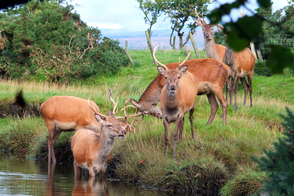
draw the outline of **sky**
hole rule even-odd
[[[75,5],[77,2],[80,6],[75,9],[78,14],[79,12],[82,21],[86,22],[88,26],[96,27],[101,30],[106,29],[112,29],[118,32],[143,31],[147,30],[149,25],[144,23],[144,16],[142,12],[139,8],[139,3],[135,0],[73,0],[71,3]],[[164,16],[161,16],[156,24],[151,28],[154,30],[170,29],[170,23],[169,19]],[[273,11],[282,8],[288,4],[287,0],[273,0]],[[208,8],[211,10],[220,5],[218,4],[229,3],[234,0],[217,0],[218,3],[210,4]],[[254,11],[258,6],[255,0],[249,0],[247,6]],[[240,16],[238,9],[231,14],[232,18],[236,18]],[[251,15],[250,13],[245,10],[245,15]],[[243,8],[240,8],[241,13],[242,12]],[[222,18],[225,20],[227,18]]]

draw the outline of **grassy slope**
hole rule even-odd
[[[146,117],[135,125],[137,130],[135,134],[130,133],[126,139],[117,141],[112,153],[115,157],[120,156],[122,163],[118,165],[116,173],[119,177],[129,181],[138,182],[148,185],[172,189],[188,189],[197,186],[206,189],[217,189],[225,183],[229,184],[240,178],[249,183],[247,191],[250,192],[259,187],[261,174],[257,171],[248,155],[260,156],[263,149],[272,148],[272,143],[282,134],[277,130],[281,130],[279,113],[285,113],[285,106],[294,108],[294,77],[289,75],[278,75],[271,77],[254,76],[253,84],[253,108],[249,108],[249,98],[246,107],[242,107],[243,93],[242,87],[238,92],[238,99],[239,109],[236,113],[233,105],[228,107],[227,126],[222,126],[222,112],[220,108],[211,126],[207,127],[206,123],[210,114],[210,106],[205,95],[198,97],[196,107],[194,124],[195,122],[196,141],[191,141],[190,128],[187,115],[186,114],[185,130],[182,142],[177,145],[177,159],[171,159],[173,140],[171,133],[168,158],[163,157],[164,149],[164,131],[162,120],[151,117]],[[72,86],[45,85],[44,83],[31,82],[19,84],[13,81],[0,81],[0,101],[12,101],[16,91],[22,87],[25,98],[28,102],[37,102],[41,103],[54,95],[71,95],[83,98],[91,97],[99,106],[103,112],[113,107],[108,98],[107,86],[113,89],[113,98],[119,97],[119,108],[123,107],[125,100],[130,97],[138,100],[142,92],[158,73],[149,51],[129,51],[135,64],[122,69],[118,75],[107,77],[100,77],[89,79]],[[46,142],[47,131],[45,124],[41,118],[33,118],[31,119],[0,119],[0,138],[13,150],[22,152],[25,147],[29,150],[27,155],[34,156],[41,154],[47,155]],[[156,56],[159,61],[165,64],[172,62],[178,62],[178,57],[185,58],[183,52],[177,51],[163,51],[159,50]],[[56,142],[56,154],[64,152],[65,146],[68,150],[68,139],[74,133],[63,133]],[[205,53],[201,53],[201,57],[205,57]],[[2,133],[9,133],[9,137]],[[173,123],[170,132],[174,129]],[[250,188],[253,184],[258,185]]]

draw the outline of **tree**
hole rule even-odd
[[[73,13],[74,7],[70,5],[63,6],[58,3],[59,1],[42,1],[32,0],[28,3],[20,6],[16,8],[5,10],[5,12],[0,14],[0,27],[3,38],[0,37],[0,72],[4,78],[12,78],[27,79],[28,76],[36,75],[49,81],[60,82],[69,82],[76,78],[82,79],[93,75],[106,73],[111,74],[117,72],[121,66],[127,66],[128,60],[123,49],[119,45],[118,41],[113,41],[102,37],[100,30],[87,26],[80,18],[79,14]],[[3,45],[3,39],[6,41]]]
[[[156,23],[158,18],[160,17],[163,12],[163,8],[161,2],[161,0],[157,0],[153,1],[149,0],[137,0],[139,3],[139,7],[142,11],[144,13],[144,17],[145,23],[149,24],[148,33],[149,31],[149,35],[151,38],[152,33],[151,28],[152,30],[152,26]]]
[[[189,40],[189,33],[187,36],[185,41],[183,41],[184,32],[183,29],[187,23],[189,30],[189,32],[194,33],[197,26],[194,20],[195,14],[194,10],[197,5],[198,12],[203,14],[207,14],[207,7],[210,0],[158,0],[154,1],[148,0],[137,0],[140,4],[140,8],[143,12],[145,16],[145,22],[150,24],[150,31],[152,26],[157,22],[157,18],[162,14],[165,14],[169,19],[170,17],[171,27],[170,44],[174,50],[175,46],[175,41],[173,41],[173,37],[175,32],[179,38],[179,48],[183,48],[183,47]]]
[[[207,0],[200,0],[196,1],[190,0],[166,0],[168,1],[163,1],[164,11],[164,12],[170,19],[171,25],[171,29],[172,31],[170,37],[170,45],[174,48],[175,48],[174,43],[172,39],[174,32],[176,32],[178,37],[179,37],[179,48],[182,49],[185,44],[189,41],[189,33],[187,36],[185,41],[183,42],[184,31],[183,30],[184,27],[187,22],[192,21],[186,26],[189,28],[189,32],[194,33],[197,26],[197,25],[194,20],[195,14],[195,7],[198,6],[198,12],[203,14],[207,14],[207,9],[208,3],[211,1]]]
[[[254,157],[252,157],[253,160],[258,163],[258,167],[263,171],[266,172],[267,177],[268,178],[264,179],[262,188],[255,194],[260,194],[265,195],[266,192],[268,196],[269,195],[294,195],[294,115],[287,107],[287,116],[281,116],[285,120],[282,124],[284,127],[284,136],[280,138],[277,142],[274,143],[274,150],[266,151],[264,150],[265,155],[258,159]]]
[[[207,16],[210,20],[211,24],[215,24],[222,23],[221,18],[226,15],[229,16],[232,10],[240,7],[241,6],[245,7],[245,9],[250,11],[254,15],[240,18],[235,22],[231,21],[223,24],[225,28],[224,32],[227,36],[225,41],[228,43],[229,47],[236,51],[240,51],[247,47],[251,41],[256,41],[260,39],[263,31],[262,27],[263,22],[266,22],[276,27],[285,34],[289,36],[294,38],[294,33],[290,29],[287,23],[288,28],[284,28],[286,23],[283,21],[274,22],[256,13],[251,11],[246,5],[247,1],[241,1],[237,0],[232,3],[227,3],[220,5],[220,7],[214,10]],[[290,49],[282,45],[274,43],[269,45],[270,51],[266,62],[267,66],[271,69],[273,73],[282,73],[283,69],[287,67],[293,70],[294,68],[294,56],[293,52],[294,48]],[[272,6],[270,0],[257,0],[259,6],[264,9],[268,9]],[[292,13],[292,9],[294,10],[294,1],[290,2],[290,10],[288,9],[289,12]],[[286,15],[287,18],[293,18],[291,13]]]

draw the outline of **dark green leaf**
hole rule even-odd
[[[271,1],[269,0],[257,0],[258,4],[263,8],[267,8],[265,9],[270,8],[271,4]]]
[[[271,50],[267,60],[267,66],[271,69],[272,73],[282,73],[284,68],[289,68],[294,69],[294,53],[287,49],[282,46],[278,45],[272,45],[270,46]]]

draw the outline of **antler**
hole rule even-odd
[[[127,99],[125,102],[124,108],[119,111],[125,110],[124,111],[124,116],[125,120],[124,123],[128,125],[128,126],[134,130],[136,129],[132,126],[135,121],[140,121],[135,119],[137,118],[135,117],[140,116],[144,114],[141,112],[137,113],[138,111],[138,110],[135,106],[131,105],[126,106],[127,104],[130,100],[131,99]],[[136,108],[136,112],[134,114],[127,116],[126,112],[126,108],[127,108],[130,107]],[[134,117],[133,122],[132,120],[131,124],[128,124],[128,119],[132,118],[133,117]]]
[[[243,7],[243,12],[242,14],[239,10],[239,12],[243,18],[244,16],[245,9]]]
[[[190,49],[186,46],[185,46],[188,52],[187,56],[184,61],[180,64],[177,66],[180,67],[181,66],[186,62],[190,55]]]
[[[197,5],[195,8],[195,12],[197,16],[201,22],[201,23],[205,23],[206,25],[205,19],[204,21],[204,17],[203,20],[200,18],[197,12]],[[195,18],[195,20],[196,20],[196,19]]]
[[[112,97],[112,90],[109,88],[108,88],[110,96],[109,94],[109,96],[110,100],[114,103],[113,114],[115,115],[118,111],[118,109],[116,113],[116,108],[118,104],[119,101],[117,97],[117,104]]]
[[[98,111],[96,111],[94,107],[90,104],[90,99],[91,95],[90,97],[89,95],[88,104],[92,109],[94,112],[95,113],[99,115],[105,119],[103,120],[107,119],[107,116],[102,114]]]
[[[159,44],[154,48],[153,57],[156,62],[157,63],[166,69],[169,69],[166,67],[167,66],[161,63],[156,59],[155,54],[157,49],[160,44]]]

